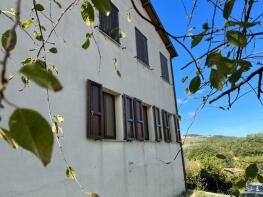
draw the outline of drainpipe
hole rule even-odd
[[[181,155],[182,159],[183,173],[184,177],[185,189],[187,192],[186,176],[185,162],[184,158],[184,154],[182,146],[183,144],[182,145],[181,134],[180,127],[178,119],[175,119],[175,124],[177,131],[179,135],[180,142],[178,143],[180,143]],[[174,76],[173,67],[172,58],[170,58],[170,65],[172,76],[173,89],[175,105],[176,113],[178,116],[178,111],[176,95],[175,85]]]

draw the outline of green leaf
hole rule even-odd
[[[222,160],[226,159],[226,156],[222,154],[217,154],[216,157],[220,159],[224,159]]]
[[[193,48],[200,43],[204,36],[205,32],[200,33],[199,35],[195,36],[194,37],[191,44],[191,48]]]
[[[15,48],[17,41],[17,35],[15,31],[7,30],[6,32],[2,34],[2,38],[1,40],[3,48],[6,50],[9,48],[9,50],[13,50]]]
[[[228,27],[237,25],[244,28],[249,28],[254,26],[260,24],[259,22],[248,22],[236,21],[238,22],[234,21],[229,21],[225,23],[225,27]]]
[[[0,128],[0,140],[1,138],[4,139],[12,148],[17,149],[18,147],[18,145],[12,137],[8,131],[2,128]]]
[[[81,15],[84,21],[87,25],[88,26],[92,26],[94,22],[95,17],[94,14],[94,10],[92,6],[88,0],[84,0],[84,1],[81,7]]]
[[[207,64],[210,68],[211,67],[215,65],[219,63],[217,62],[220,62],[222,57],[220,53],[221,52],[215,51],[217,52],[213,52],[209,53],[206,59],[206,66]]]
[[[218,89],[216,90],[221,90],[223,89],[223,85],[224,77],[220,72],[217,71],[219,70],[212,69],[210,73],[210,83],[212,87]]]
[[[257,176],[258,172],[258,169],[257,164],[251,164],[246,168],[245,172],[246,178],[250,178],[253,179]]]
[[[23,30],[24,29],[28,29],[31,25],[33,21],[32,19],[30,19],[26,20],[22,25]]]
[[[244,72],[249,71],[252,66],[251,62],[243,60],[239,59],[241,60],[238,60],[236,61],[238,65],[239,64],[241,66],[241,70]]]
[[[229,77],[229,82],[232,84],[234,84],[241,78],[242,74],[242,70],[239,70],[235,72]]]
[[[227,36],[228,42],[234,46],[241,47],[246,47],[247,43],[247,41],[246,36],[241,33],[241,32],[233,30],[227,32]]]
[[[209,24],[207,22],[203,24],[202,27],[203,29],[207,31],[208,29],[209,31]]]
[[[45,9],[43,5],[41,4],[37,4],[34,6],[34,10],[35,9],[38,11],[44,11]]]
[[[21,64],[25,65],[30,63],[32,59],[31,57],[28,57],[22,61]]]
[[[28,109],[24,109],[16,109],[11,116],[9,120],[10,133],[19,146],[31,152],[37,156],[42,162],[44,166],[50,163],[52,153],[53,145],[53,134],[50,126],[48,122],[38,112]]]
[[[74,180],[76,177],[76,173],[74,169],[70,166],[68,166],[66,170],[66,175],[69,179]]]
[[[198,91],[200,87],[201,83],[201,80],[199,76],[196,76],[195,79],[194,77],[190,83],[190,86],[189,87],[190,91],[192,94]]]
[[[43,40],[43,38],[40,32],[34,31],[33,34],[36,40],[41,41]]]
[[[107,16],[109,16],[110,12],[111,12],[111,8],[110,1],[108,0],[92,0],[92,2],[97,9],[103,14]]]
[[[86,38],[83,44],[82,43],[82,48],[86,50],[88,47],[89,49],[90,43],[90,36],[91,36],[88,32],[86,35]]]
[[[223,13],[223,15],[225,19],[228,19],[231,14],[235,1],[236,0],[227,0],[224,6]]]
[[[50,52],[54,54],[56,54],[58,52],[57,49],[58,48],[53,47],[49,49]]]
[[[20,69],[20,72],[26,76],[40,86],[46,88],[50,89],[56,92],[61,90],[62,88],[62,86],[58,79],[51,73],[45,70],[40,66],[35,64],[29,64],[27,65],[26,65]]]
[[[64,122],[64,117],[61,115],[54,115],[52,119],[56,122],[60,123]]]

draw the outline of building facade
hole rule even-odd
[[[96,12],[96,18],[94,32],[90,47],[86,51],[81,48],[82,39],[89,30],[82,21],[79,11],[79,5],[66,14],[56,30],[56,34],[51,40],[57,40],[58,55],[48,55],[48,61],[59,67],[59,78],[63,85],[63,91],[50,95],[52,113],[64,115],[65,121],[63,125],[64,134],[62,138],[65,156],[76,171],[78,178],[87,191],[93,191],[104,197],[146,197],[170,197],[177,196],[185,190],[185,180],[183,158],[182,153],[173,161],[175,154],[181,149],[179,128],[176,118],[177,114],[173,73],[171,61],[177,54],[171,42],[165,33],[157,29],[143,19],[133,10],[130,0],[112,0],[112,13],[107,17]],[[84,196],[73,181],[68,180],[65,176],[65,166],[59,152],[59,148],[55,145],[51,164],[47,168],[43,168],[40,162],[28,152],[21,150],[11,150],[4,142],[0,141],[1,152],[0,157],[1,166],[0,171],[3,178],[0,178],[0,196],[7,197],[54,197]],[[10,83],[7,90],[7,97],[19,106],[36,109],[48,118],[48,109],[45,90],[39,88],[32,83],[22,91],[15,91],[21,89],[20,77],[15,77]],[[35,47],[31,40],[20,30],[17,46],[13,53],[13,62],[20,62],[26,56],[34,56],[34,52],[27,50]],[[136,2],[136,6],[143,15],[156,24],[162,25],[150,2],[141,0]],[[1,34],[11,25],[10,21],[0,15]],[[15,1],[0,1],[1,10],[14,7]],[[5,110],[4,123],[13,109],[6,106]],[[7,67],[10,74],[18,69],[15,63]],[[22,1],[22,9],[30,9],[31,2]],[[126,34],[125,38],[120,38],[114,29],[119,29]],[[22,19],[26,19],[30,10],[22,12]],[[44,23],[50,22],[45,17],[40,16]],[[40,1],[44,5],[48,8],[48,2]],[[59,16],[59,11],[53,14]],[[164,163],[171,161],[171,165]],[[67,0],[65,5],[71,1]]]

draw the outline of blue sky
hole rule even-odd
[[[227,102],[226,98],[221,99],[220,101],[212,105],[208,105],[205,109],[201,111],[193,125],[189,131],[191,133],[210,135],[246,136],[248,134],[263,132],[263,107],[256,98],[255,93],[251,93],[241,98],[230,110],[224,111],[214,107],[217,106],[225,106]],[[181,79],[188,74],[191,70],[180,71],[180,68],[191,60],[188,54],[178,44],[174,42],[174,44],[180,56],[173,60],[176,87],[178,104],[180,108],[180,115],[182,116],[181,129],[183,135],[192,121],[192,117],[195,111],[200,104],[201,101],[194,98],[202,95],[203,91],[194,96],[190,96],[189,100],[183,100],[188,96],[184,93],[184,89],[189,85],[189,82],[182,84]],[[186,31],[188,22],[182,2],[184,2],[189,13],[192,7],[193,0],[167,0],[163,1],[157,0],[151,0],[160,18],[167,30],[175,35],[184,35]],[[213,6],[206,1],[198,1],[198,6],[191,24],[190,27],[196,27],[196,30],[192,33],[199,33],[203,23],[210,21],[213,11]],[[197,56],[205,52],[207,49],[206,45],[201,45],[191,51]],[[252,11],[260,12],[260,8],[256,8]],[[238,4],[233,10],[239,10]],[[249,87],[244,87],[244,91],[249,90]],[[186,42],[189,49],[190,47],[190,42]],[[258,26],[257,30],[262,29],[262,26]],[[263,7],[262,1],[258,7]],[[256,80],[250,82],[256,84]],[[221,15],[219,11],[216,14]],[[217,19],[217,22],[222,22]]]

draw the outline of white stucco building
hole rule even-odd
[[[185,190],[185,182],[183,157],[180,153],[176,160],[168,165],[162,161],[172,161],[175,155],[181,149],[179,127],[175,117],[177,113],[172,65],[170,60],[178,55],[170,40],[162,31],[158,31],[150,24],[144,20],[132,9],[132,3],[128,0],[112,0],[112,11],[109,17],[101,16],[96,12],[94,35],[96,42],[92,39],[90,48],[84,51],[81,47],[82,41],[89,30],[82,21],[80,13],[79,5],[65,15],[50,41],[57,40],[58,55],[48,55],[48,61],[59,67],[59,78],[63,85],[63,90],[55,94],[51,93],[51,109],[54,114],[62,114],[65,118],[63,125],[64,135],[62,139],[66,158],[76,171],[81,184],[89,191],[94,191],[102,197],[176,197]],[[56,143],[54,147],[52,162],[45,169],[39,160],[29,152],[22,150],[13,150],[4,142],[0,140],[0,197],[79,197],[84,196],[73,181],[67,179],[65,175],[65,166]],[[6,95],[13,102],[19,106],[39,110],[48,120],[48,109],[46,99],[46,91],[31,83],[22,92],[18,91],[22,86],[19,74],[9,83]],[[35,52],[27,49],[34,49],[35,45],[24,32],[18,30],[18,41],[16,49],[12,53],[12,59],[8,68],[8,73],[12,73],[20,67],[19,63],[27,56],[35,57]],[[150,2],[143,0],[137,0],[136,4],[141,13],[155,23],[161,25],[160,21]],[[8,19],[0,15],[0,31],[1,35],[12,24]],[[22,20],[28,19],[32,1],[22,1],[22,8],[27,10],[22,13]],[[0,10],[8,9],[15,6],[15,0],[0,0]],[[125,39],[119,39],[111,29],[118,28],[126,34]],[[9,116],[13,109],[6,106],[2,122],[7,122]],[[44,23],[49,23],[45,16],[39,15]],[[49,2],[42,0],[41,3],[48,8]],[[61,10],[57,9],[52,13],[58,16]],[[67,0],[60,3],[67,5],[71,1]],[[33,32],[33,26],[29,31]]]

